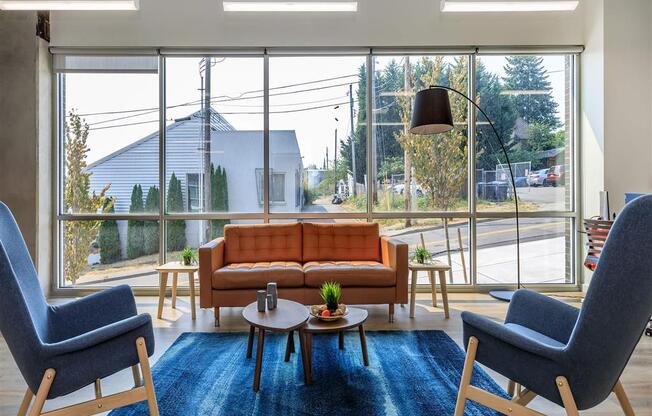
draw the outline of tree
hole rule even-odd
[[[228,185],[227,181],[226,170],[219,166],[215,169],[213,164],[211,164],[211,210],[215,212],[228,212]],[[223,236],[223,229],[224,225],[228,224],[230,220],[220,219],[210,221],[211,229],[211,238],[215,238]]]
[[[185,231],[186,225],[184,220],[170,220],[168,223],[167,243],[169,251],[178,251],[183,249],[186,245],[186,240]],[[177,213],[184,212],[183,196],[180,181],[173,172],[168,185],[167,204],[167,211],[170,213]]]
[[[89,149],[87,145],[88,133],[88,124],[73,111],[71,111],[64,126],[66,139],[65,146],[66,157],[65,164],[64,209],[69,213],[95,213],[108,206],[106,194],[111,185],[105,186],[98,195],[90,192],[90,179],[91,173],[85,171],[87,165],[86,160]],[[66,222],[64,237],[64,273],[67,279],[75,284],[81,273],[87,266],[90,246],[95,238],[101,225],[101,221],[91,220],[71,221]]]
[[[132,259],[145,255],[144,242],[145,244],[144,233],[144,222],[140,220],[128,220],[127,258]],[[134,214],[138,214],[144,212],[143,201],[142,185],[136,184],[132,190],[130,207],[129,212]]]
[[[560,122],[557,116],[557,109],[558,105],[553,98],[551,85],[548,79],[547,71],[544,66],[542,57],[528,55],[506,56],[507,63],[505,67],[505,88],[514,92],[512,98],[517,115],[528,124],[540,123],[555,128],[560,127]]]
[[[144,221],[144,254],[151,254],[159,252],[159,239],[160,241],[159,225],[158,221]],[[148,213],[158,213],[160,205],[160,194],[159,189],[155,186],[151,186],[148,190],[144,210]]]
[[[117,222],[114,220],[103,220],[100,226],[97,241],[100,248],[100,264],[111,264],[121,259],[121,250],[119,230]],[[114,206],[115,202],[114,198],[108,198],[105,203],[104,212],[109,213],[114,213],[115,211]]]
[[[482,61],[477,60],[476,80],[478,100],[477,102],[486,113],[493,124],[510,154],[517,141],[511,139],[517,117],[513,100],[507,95],[502,94],[504,88],[499,77],[487,71]],[[493,170],[500,163],[505,163],[505,159],[496,137],[489,125],[481,123],[476,126],[476,140],[477,144],[476,165],[479,169]],[[477,114],[478,121],[485,122],[481,114]]]
[[[403,132],[397,134],[396,139],[402,146],[410,163],[416,182],[423,188],[430,201],[431,208],[446,210],[451,208],[459,197],[462,188],[466,179],[467,159],[466,137],[464,130],[456,130],[435,136],[423,135],[417,135],[409,133],[408,128],[411,117],[411,95],[400,95],[401,120],[405,126]],[[465,58],[457,58],[453,64],[449,66],[444,63],[443,57],[424,58],[420,64],[421,76],[421,83],[427,85],[446,85],[441,81],[442,73],[446,74],[447,82],[451,87],[462,91],[466,90],[466,65]],[[465,98],[451,95],[451,109],[454,121],[459,122],[466,120],[467,107]]]

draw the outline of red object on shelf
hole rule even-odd
[[[611,220],[589,219],[584,219],[584,228],[588,240],[586,244],[588,248],[586,258],[583,265],[593,272],[596,269],[599,259],[601,253],[613,223]]]

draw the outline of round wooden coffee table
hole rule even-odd
[[[253,388],[255,392],[259,391],[263,353],[265,332],[267,331],[278,332],[288,332],[288,344],[287,344],[285,361],[289,361],[289,354],[294,351],[294,345],[293,336],[294,330],[298,330],[300,343],[305,382],[309,383],[305,343],[303,332],[303,328],[310,315],[306,307],[296,302],[282,299],[278,299],[277,308],[263,312],[258,312],[257,307],[257,302],[250,303],[243,311],[242,316],[250,325],[246,357],[251,358],[252,354],[254,333],[256,328],[258,328],[258,337]]]
[[[312,334],[335,333],[339,333],[339,339],[338,344],[340,350],[344,350],[344,331],[358,327],[364,366],[369,365],[365,333],[363,325],[368,317],[368,312],[363,309],[348,307],[348,315],[336,321],[322,321],[315,317],[311,317],[303,328],[306,339],[307,369],[307,382],[312,383],[311,365],[312,361]]]

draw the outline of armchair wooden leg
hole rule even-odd
[[[564,376],[558,376],[556,379],[556,383],[565,408],[566,412],[568,416],[579,416],[579,412],[576,405],[575,401],[573,397],[571,389],[567,380]]]
[[[28,410],[32,400],[34,396],[32,392],[28,387],[20,406],[18,411],[17,416],[26,416]]]
[[[389,303],[389,321],[390,323],[394,322],[394,318],[395,306],[392,302],[390,305]]]
[[[149,362],[146,345],[144,338],[140,337],[136,341],[136,345],[141,369],[143,377],[143,381],[146,393],[150,415],[151,416],[159,416],[158,407]]]
[[[516,386],[515,382],[512,380],[508,380],[507,391],[508,395],[513,398],[515,396]]]
[[[42,412],[42,410],[48,395],[56,374],[56,371],[53,369],[49,369],[45,371],[42,381],[36,394],[36,397],[31,410],[29,414],[31,416],[39,416]]]
[[[621,407],[623,411],[626,416],[636,416],[630,402],[619,379],[613,390],[617,397]]]
[[[94,384],[95,394],[96,399],[98,399],[102,398],[101,380],[100,379],[96,379]]]
[[[470,384],[473,371],[473,365],[474,363],[478,345],[478,340],[474,337],[470,337],[467,350],[467,353],[460,383],[454,416],[463,416],[465,408],[467,392],[467,389]]]
[[[140,387],[142,384],[142,382],[138,365],[135,365],[131,367],[132,369],[132,374],[134,382],[134,386],[136,387]]]
[[[220,325],[220,307],[217,307],[217,305],[214,309],[214,316],[215,320],[214,325],[215,327],[219,327]]]

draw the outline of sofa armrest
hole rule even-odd
[[[218,269],[224,266],[224,247],[225,245],[224,238],[220,237],[209,242],[203,245],[199,248],[199,267],[200,289],[200,308],[208,308],[212,307],[212,274]]]
[[[408,245],[400,240],[385,236],[380,236],[381,250],[381,255],[382,263],[396,272],[396,303],[405,304],[408,300]]]

